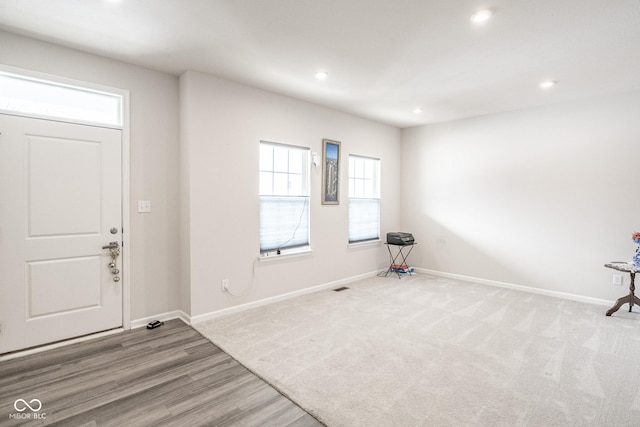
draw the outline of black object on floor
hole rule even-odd
[[[157,320],[156,320],[152,322],[151,322],[147,325],[147,329],[154,329],[163,325],[165,323]]]

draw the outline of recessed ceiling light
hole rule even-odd
[[[542,81],[539,85],[540,88],[544,89],[548,89],[558,84],[558,82],[557,81],[549,80],[544,80],[546,81]]]
[[[492,16],[492,11],[488,9],[484,9],[476,12],[470,17],[471,21],[475,23],[483,23],[489,20]]]
[[[413,110],[413,113],[418,114],[419,114],[423,112],[423,108],[422,107],[418,107]]]
[[[328,77],[328,73],[324,71],[318,71],[320,72],[316,72],[315,77],[320,80],[323,80],[327,78]]]

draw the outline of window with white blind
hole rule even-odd
[[[349,155],[349,243],[360,242],[379,239],[380,227],[380,159],[353,155]]]
[[[307,148],[276,143],[260,141],[260,252],[264,254],[271,252],[278,252],[287,249],[308,247],[309,240],[309,149]]]

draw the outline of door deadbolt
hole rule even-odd
[[[116,227],[112,227],[110,230],[110,233],[113,234],[117,234],[118,230]]]

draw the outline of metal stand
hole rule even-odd
[[[386,243],[390,259],[390,265],[388,269],[384,272],[383,276],[386,277],[390,274],[394,272],[398,275],[399,280],[401,278],[401,274],[397,267],[394,271],[394,266],[403,265],[409,268],[407,261],[408,257],[416,243],[414,242],[413,244],[405,245],[397,245]],[[394,255],[391,249],[391,246],[395,246],[398,250],[396,254]],[[397,264],[398,259],[402,260],[402,264]],[[406,255],[403,251],[408,248]],[[407,274],[412,275],[410,269]]]

